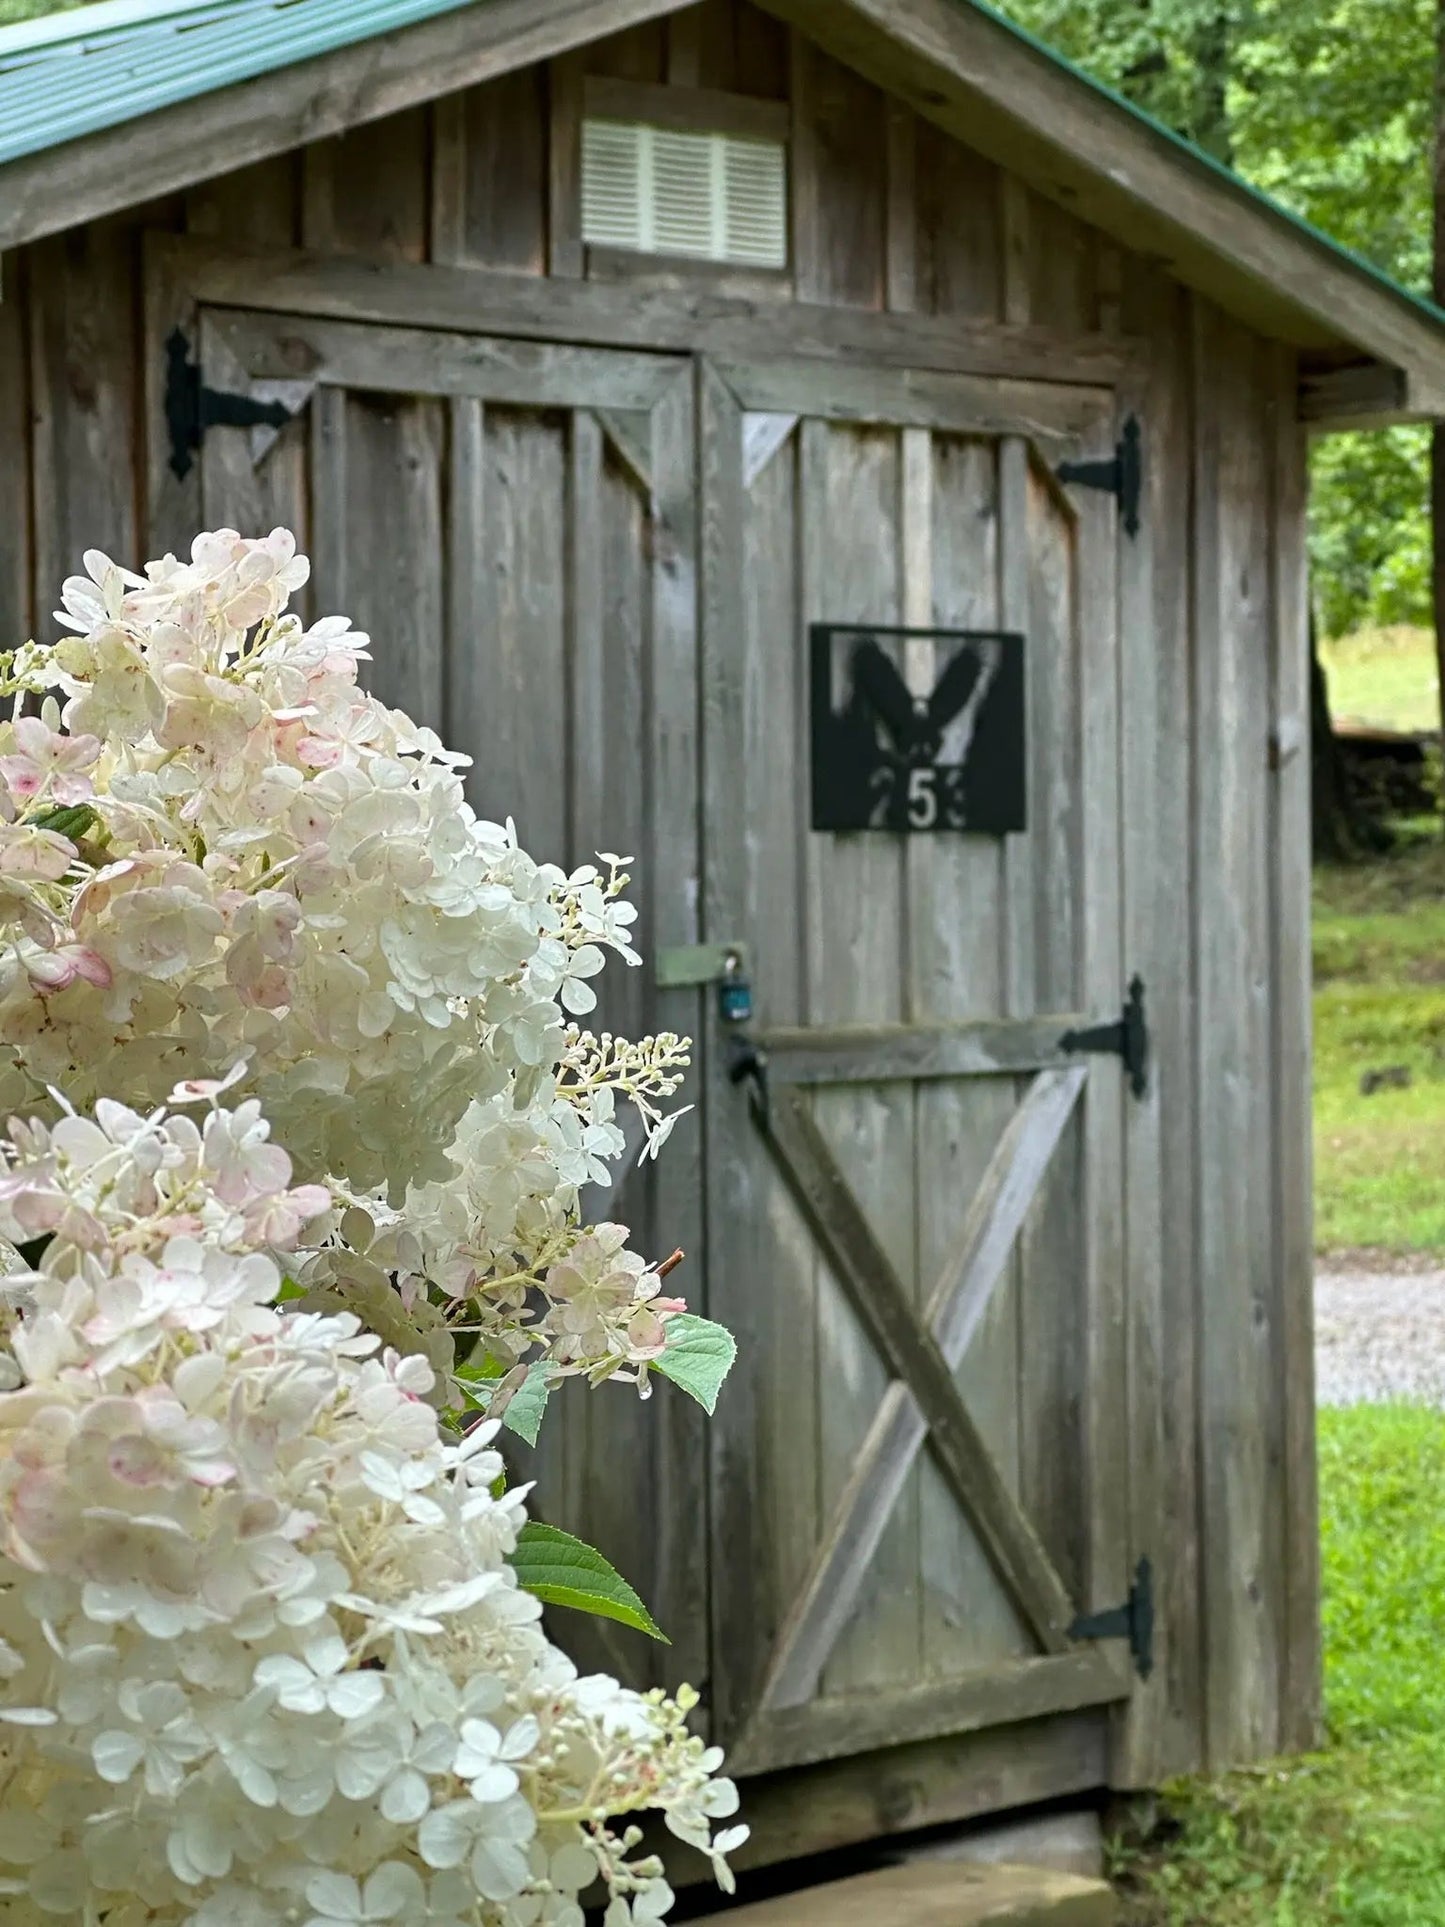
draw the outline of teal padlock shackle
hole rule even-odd
[[[741,958],[733,951],[725,960],[723,974],[718,980],[718,1007],[721,1020],[728,1025],[739,1025],[751,1021],[753,1014],[753,999],[751,982],[743,972]]]

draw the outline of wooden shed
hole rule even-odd
[[[711,1426],[664,1387],[653,1405],[568,1389],[540,1466],[542,1509],[596,1539],[648,1598],[674,1644],[569,1625],[589,1662],[703,1686],[713,1733],[733,1749],[760,1860],[1273,1753],[1316,1737],[1319,1669],[1310,1292],[1306,432],[1445,413],[1445,321],[968,0],[105,0],[0,34],[0,631],[48,635],[55,589],[90,544],[133,562],[215,526],[292,526],[315,560],[312,608],[346,611],[376,637],[375,685],[474,754],[473,795],[547,857],[636,854],[648,966],[612,988],[608,1021],[696,1035],[695,1111],[612,1205],[657,1253],[685,1246],[688,1297],[737,1332],[742,1356]]]

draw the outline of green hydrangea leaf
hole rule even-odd
[[[731,1333],[719,1324],[693,1314],[679,1313],[668,1320],[666,1326],[667,1342],[663,1353],[651,1363],[651,1369],[669,1378],[698,1402],[711,1416],[714,1412],[719,1391],[735,1359],[737,1348]]]
[[[507,1403],[501,1415],[501,1423],[532,1446],[536,1444],[550,1393],[546,1378],[546,1366],[537,1360],[530,1366],[526,1379]]]
[[[546,1379],[546,1367],[542,1361],[533,1361],[523,1383],[511,1397],[500,1415],[501,1423],[531,1445],[536,1444],[550,1392]],[[509,1368],[503,1361],[487,1356],[478,1361],[463,1363],[456,1368],[456,1377],[476,1407],[484,1411],[488,1409],[496,1381],[505,1375]]]
[[[669,1643],[635,1591],[599,1552],[561,1529],[530,1520],[523,1526],[510,1561],[521,1586],[546,1604],[561,1606],[616,1620],[663,1643]]]

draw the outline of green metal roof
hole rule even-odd
[[[0,29],[0,164],[143,116],[158,109],[399,29],[468,4],[471,0],[101,0],[93,4]]]
[[[0,29],[0,164],[142,117],[159,109],[486,0],[100,0],[87,5]],[[1436,326],[1445,325],[1445,311],[1319,230],[1056,52],[985,0],[961,0],[1127,116],[1274,218],[1285,221]]]

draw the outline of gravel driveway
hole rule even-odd
[[[1445,1270],[1422,1270],[1403,1273],[1323,1268],[1317,1272],[1315,1293],[1317,1398],[1322,1405],[1343,1405],[1399,1398],[1421,1398],[1445,1407]]]

